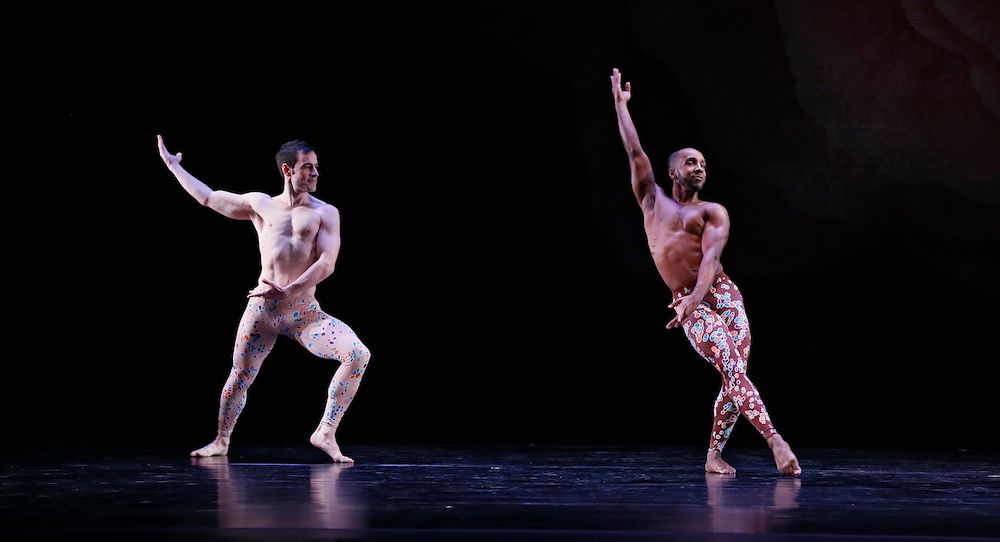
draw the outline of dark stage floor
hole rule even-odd
[[[619,448],[611,449],[536,447],[348,447],[358,464],[346,467],[324,463],[324,456],[308,447],[236,447],[229,458],[191,459],[173,451],[48,451],[34,458],[19,450],[6,454],[0,479],[0,536],[4,540],[77,539],[130,540],[304,539],[433,540],[892,540],[901,539],[952,540],[1000,537],[1000,453],[963,451],[797,450],[805,473],[798,480],[778,476],[766,449],[733,449],[726,455],[740,472],[734,479],[701,472],[701,451],[693,448]]]

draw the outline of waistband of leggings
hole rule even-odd
[[[290,299],[275,299],[251,298],[250,302],[252,303],[256,300],[268,308],[285,310],[302,309],[307,308],[313,305],[319,306],[318,301],[313,297],[298,297]]]
[[[672,297],[675,299],[688,295],[693,291],[693,288],[683,287],[673,291]],[[724,272],[719,272],[713,281],[713,284],[717,284],[721,281],[727,281],[732,283],[732,281],[728,275]]]

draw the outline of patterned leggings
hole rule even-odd
[[[340,364],[329,386],[325,413],[321,422],[336,428],[356,393],[371,355],[369,351],[349,326],[321,310],[317,301],[312,298],[276,300],[254,298],[249,301],[240,323],[233,352],[233,367],[220,399],[218,430],[220,437],[230,435],[245,404],[248,389],[257,375],[264,360],[272,349],[279,334],[296,341],[315,355],[325,359],[338,360]]]
[[[746,374],[751,342],[749,325],[740,291],[727,275],[719,273],[706,296],[682,324],[685,333],[695,350],[722,374],[723,384],[714,406],[714,419],[708,452],[719,451],[723,449],[740,414],[746,417],[766,440],[776,433],[758,391]],[[684,288],[673,293],[675,300],[691,293],[691,288]]]

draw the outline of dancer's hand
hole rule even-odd
[[[673,308],[676,312],[676,316],[665,325],[666,329],[671,329],[675,327],[679,327],[684,320],[692,313],[697,304],[695,299],[694,299],[689,295],[678,298],[669,305],[669,308]]]
[[[257,297],[261,297],[265,299],[283,299],[289,296],[289,289],[281,286],[266,278],[262,278],[261,280],[264,284],[259,285],[254,289],[249,291],[247,298]]]
[[[621,84],[621,74],[617,68],[614,68],[612,74],[611,79],[613,96],[616,104],[627,104],[631,97],[631,93],[630,82],[626,82],[623,88]]]
[[[161,135],[157,135],[157,143],[160,156],[163,161],[168,168],[181,162],[182,158],[182,153],[180,152],[175,155],[168,152],[165,146]]]

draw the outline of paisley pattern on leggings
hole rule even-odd
[[[713,429],[710,438],[709,451],[721,451],[727,443],[736,422],[742,413],[766,439],[776,433],[758,391],[746,374],[751,342],[749,323],[741,295],[737,287],[724,273],[720,273],[706,295],[695,309],[681,324],[691,346],[722,375],[723,385],[715,401]],[[673,293],[675,300],[692,293],[690,288],[683,288]]]

